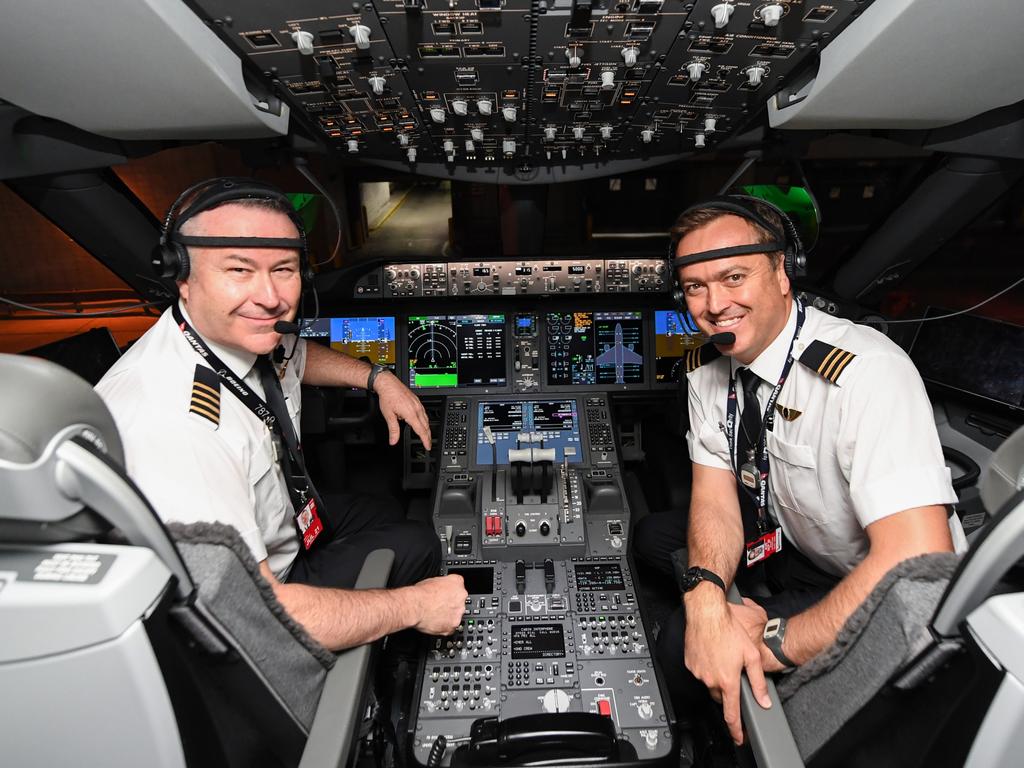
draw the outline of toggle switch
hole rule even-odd
[[[417,151],[415,147],[409,147],[406,154],[408,162],[411,163],[416,163]]]
[[[359,147],[357,139],[348,139],[347,144],[348,152],[353,154],[359,152]]]
[[[717,123],[717,119],[712,117],[706,117],[704,123],[704,133],[709,134],[716,132]]]
[[[572,69],[578,68],[581,64],[582,61],[579,48],[576,46],[568,46],[565,51],[568,62],[568,66]]]
[[[443,151],[446,155],[453,156],[454,154],[454,142],[450,139],[446,139],[443,143]]]
[[[697,133],[695,137],[695,148],[705,148],[706,144],[705,140],[706,138],[704,133]]]
[[[404,133],[398,133],[398,141],[400,146],[404,147],[408,146],[409,142],[409,136]]]
[[[514,139],[503,139],[502,145],[503,153],[507,156],[511,156],[515,154],[516,150],[516,143]]]
[[[581,126],[575,126],[572,130],[573,138],[578,141],[582,141],[584,137],[584,128]]]

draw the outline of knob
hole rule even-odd
[[[386,82],[384,78],[378,75],[375,75],[368,78],[368,82],[374,94],[379,96],[384,94]]]
[[[350,33],[354,39],[358,49],[365,50],[369,48],[370,44],[370,28],[362,24],[356,24],[349,28]]]
[[[522,537],[526,535],[526,524],[522,521],[520,521],[515,524],[515,532],[518,537]]]
[[[358,141],[355,139],[349,139],[347,142],[348,153],[358,153],[359,149]]]
[[[486,116],[492,114],[493,103],[488,99],[477,99],[477,109],[480,114]]]
[[[477,128],[473,128],[470,132],[471,139],[474,141],[483,141],[484,134],[482,129]]]
[[[578,68],[581,64],[582,58],[581,60],[579,48],[575,46],[568,46],[566,49],[566,59],[567,57],[569,67],[573,69]]]
[[[465,149],[467,153],[471,153],[475,152],[475,145],[473,139],[467,139],[465,142]]]
[[[716,5],[711,8],[711,12],[713,17],[716,29],[721,29],[726,26],[734,10],[734,6],[730,3],[723,2]]]
[[[647,701],[642,701],[638,704],[637,713],[640,718],[644,720],[648,720],[652,718],[654,713],[651,704]]]
[[[547,536],[550,532],[550,524],[545,520],[540,523],[539,527],[539,531],[542,536]]]
[[[636,64],[639,52],[638,48],[634,46],[630,46],[622,49],[621,54],[627,67],[632,67]]]
[[[664,262],[658,262],[655,267],[656,274],[660,275],[664,275],[666,270],[666,266]]]
[[[704,125],[704,133],[709,134],[716,132],[717,119],[712,117],[707,117],[709,118],[705,118]]]
[[[510,156],[515,154],[516,148],[516,143],[514,139],[507,138],[503,140],[502,145],[503,152],[506,156]]]
[[[444,109],[439,107],[435,107],[430,109],[430,115],[432,119],[436,123],[442,124],[445,122],[446,116]]]
[[[564,691],[560,689],[550,689],[544,695],[542,699],[542,707],[546,713],[552,713],[567,712],[569,707],[570,701],[568,694]]]
[[[397,275],[396,271],[392,268],[386,268],[385,271],[385,278],[386,282],[392,282],[396,279]]]
[[[654,134],[653,130],[649,128],[641,130],[641,138],[644,144],[648,144],[652,142]]]
[[[409,163],[416,163],[417,151],[415,147],[409,147],[406,154]]]
[[[461,116],[465,116],[468,112],[468,104],[465,100],[457,99],[451,102],[452,109],[455,114]]]
[[[544,133],[544,137],[545,141],[554,141],[556,137],[557,129],[555,126],[547,126],[543,129]]]
[[[706,144],[705,140],[706,138],[704,133],[697,133],[695,137],[695,147],[700,148],[705,148]]]
[[[649,729],[644,732],[645,745],[649,750],[653,750],[657,748],[659,738],[657,729]]]
[[[418,268],[414,268],[410,270],[409,276],[414,280],[418,279],[420,276],[420,272]]]
[[[691,82],[698,82],[702,74],[706,69],[706,65],[702,62],[696,61],[687,64],[686,67]]]
[[[763,22],[767,27],[773,27],[777,26],[784,10],[783,6],[777,3],[773,3],[761,8],[760,15]]]
[[[454,142],[450,139],[446,139],[443,143],[443,150],[446,155],[450,155],[454,154]]]
[[[746,72],[748,79],[748,84],[752,87],[756,87],[760,85],[763,77],[766,73],[766,69],[761,66],[752,66],[747,69]]]
[[[307,31],[299,30],[291,34],[291,37],[296,44],[299,52],[303,55],[312,55],[314,51],[313,44],[313,34]]]
[[[502,114],[504,118],[507,122],[514,123],[517,117],[517,108],[514,106],[506,106],[502,108]]]
[[[609,140],[612,136],[613,129],[611,125],[604,125],[599,128],[601,138],[605,140]]]
[[[615,86],[614,78],[616,73],[606,70],[601,73],[601,88],[604,90],[613,90]]]
[[[408,134],[404,133],[398,134],[398,139],[400,146],[404,147],[408,146],[409,142],[409,138]]]
[[[581,126],[575,126],[572,130],[573,138],[578,141],[582,141],[584,137],[584,128]]]
[[[643,270],[641,264],[635,264],[631,270],[633,275],[637,276],[641,275]]]

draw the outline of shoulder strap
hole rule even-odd
[[[706,344],[695,349],[687,350],[684,354],[685,369],[687,374],[692,373],[700,367],[722,356],[722,354],[714,344]]]
[[[809,344],[799,358],[800,362],[830,382],[839,385],[841,376],[855,357],[855,354],[819,340],[815,340]]]
[[[220,379],[214,370],[200,364],[196,364],[189,408],[189,412],[205,419],[212,423],[215,427],[219,427],[220,413]]]

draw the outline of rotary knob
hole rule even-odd
[[[502,146],[503,152],[506,156],[510,156],[515,154],[516,148],[516,143],[514,139],[503,139]]]
[[[474,141],[483,141],[484,135],[483,130],[478,128],[473,128],[470,132],[471,139]]]
[[[621,54],[627,67],[632,67],[636,64],[639,52],[638,48],[634,46],[630,46],[622,49]]]
[[[465,142],[465,149],[467,153],[471,153],[475,152],[475,145],[473,139],[467,139]]]
[[[517,108],[514,106],[506,106],[502,108],[502,114],[504,118],[507,122],[514,123],[517,118]]]
[[[539,527],[539,531],[542,536],[548,536],[550,532],[550,524],[545,520],[540,523]]]
[[[522,521],[518,521],[515,525],[514,531],[518,537],[525,537],[527,529],[525,523]]]
[[[384,273],[386,282],[391,283],[396,279],[397,275],[396,271],[392,268],[387,268]]]
[[[706,148],[706,137],[704,133],[697,133],[694,140],[696,148]]]
[[[730,3],[725,2],[714,5],[711,10],[716,29],[723,29],[727,24],[734,10],[734,6]]]
[[[370,46],[370,28],[362,24],[356,24],[349,27],[349,31],[355,41],[357,48],[361,50],[367,50]]]
[[[578,141],[582,141],[584,137],[584,128],[581,126],[575,126],[572,130],[573,135],[574,139]]]
[[[646,701],[641,701],[637,707],[637,715],[643,720],[650,720],[653,716],[654,712],[650,702]]]
[[[477,100],[477,107],[479,114],[486,116],[492,114],[493,103],[488,99],[482,98]]]
[[[557,130],[556,126],[547,126],[543,129],[544,131],[544,137],[545,141],[554,141],[556,136]]]
[[[704,121],[704,131],[707,135],[715,132],[717,127],[717,119],[713,117],[707,117]]]
[[[434,107],[429,110],[430,117],[435,123],[442,124],[445,122],[446,117],[445,110],[439,107]]]
[[[359,148],[358,141],[354,139],[349,139],[347,142],[347,148],[349,153],[359,153]]]
[[[697,82],[706,69],[706,65],[703,62],[695,61],[687,64],[685,67],[691,82]]]
[[[465,100],[459,99],[451,101],[451,106],[453,111],[456,115],[463,116],[467,115],[468,111],[468,104]]]
[[[612,90],[615,86],[615,80],[614,82],[615,72],[606,70],[601,73],[601,86],[602,90]]]
[[[403,133],[398,134],[398,139],[400,146],[404,147],[408,146],[409,142],[409,135]]]
[[[419,269],[415,268],[414,268],[410,270],[410,277],[415,280],[419,278],[420,277],[420,273]]]
[[[609,140],[612,136],[613,129],[611,125],[602,125],[599,130],[602,140]]]
[[[378,75],[375,75],[368,78],[368,82],[374,94],[378,96],[383,95],[386,82],[384,78]]]
[[[301,55],[312,55],[314,51],[313,44],[313,34],[307,31],[299,30],[290,34],[297,47]]]
[[[546,713],[554,713],[567,712],[569,707],[570,701],[568,694],[564,691],[560,689],[550,689],[544,695],[542,699],[542,707]]]
[[[775,2],[764,7],[760,11],[760,17],[766,27],[774,27],[778,25],[784,10],[782,5]]]
[[[654,134],[653,130],[649,128],[641,130],[641,138],[644,144],[648,144],[652,142]]]
[[[761,84],[763,77],[766,73],[766,68],[761,66],[752,66],[747,69],[746,72],[748,80],[748,84],[752,87],[757,87]]]

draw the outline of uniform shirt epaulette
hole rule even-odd
[[[685,369],[687,374],[692,373],[700,367],[708,363],[721,356],[722,354],[714,344],[705,344],[694,349],[687,350],[684,354]]]
[[[217,374],[211,369],[200,364],[196,364],[189,409],[189,413],[202,417],[212,423],[215,427],[219,426],[220,416],[220,380]]]
[[[800,362],[830,382],[838,385],[841,376],[856,355],[840,348],[819,340],[815,340],[809,344],[799,358]]]

